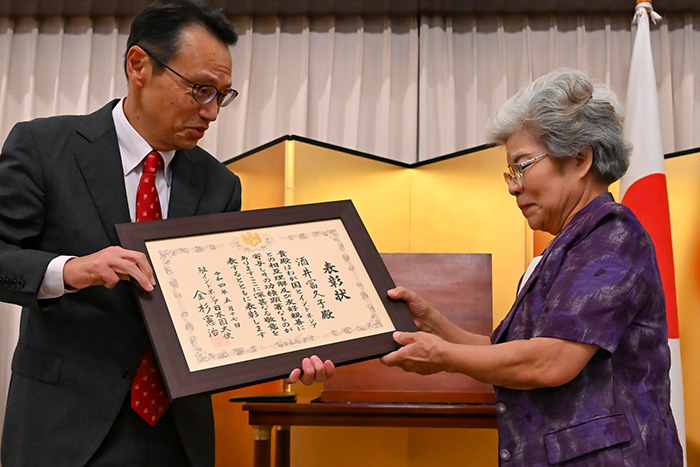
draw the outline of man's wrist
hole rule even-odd
[[[66,262],[76,256],[62,256],[64,255],[53,258],[47,267],[38,295],[38,299],[47,299],[60,297],[68,292],[72,292],[73,290],[65,286],[63,278],[63,270]]]

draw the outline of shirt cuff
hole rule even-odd
[[[38,295],[38,299],[48,299],[60,297],[66,293],[73,292],[71,290],[66,289],[63,280],[63,269],[66,262],[70,259],[74,258],[76,256],[57,256],[49,264],[46,270]]]

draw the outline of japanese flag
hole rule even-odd
[[[666,298],[669,344],[671,351],[671,404],[684,452],[685,446],[684,408],[675,282],[669,208],[661,135],[661,131],[655,73],[651,48],[649,16],[655,21],[662,18],[651,10],[651,3],[638,3],[635,12],[637,27],[630,67],[624,128],[625,136],[634,146],[628,171],[621,179],[620,192],[622,203],[630,207],[650,234],[654,243]]]

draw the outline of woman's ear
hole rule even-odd
[[[593,164],[593,152],[591,147],[586,147],[575,156],[576,166],[576,170],[581,172],[582,175],[586,175],[590,170]]]

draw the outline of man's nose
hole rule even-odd
[[[218,115],[220,109],[215,98],[211,101],[205,104],[200,104],[199,114],[202,118],[208,121],[215,121]]]

